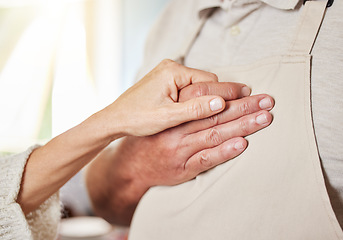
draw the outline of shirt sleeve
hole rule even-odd
[[[85,183],[84,174],[84,170],[82,170],[73,177],[61,188],[60,193],[60,200],[64,207],[70,209],[72,216],[85,216],[94,215],[89,195]]]
[[[0,158],[0,239],[4,240],[15,239],[41,240],[42,239],[48,240],[56,238],[58,225],[61,213],[58,192],[52,196],[47,200],[36,210],[25,216],[20,206],[16,201],[19,191],[22,179],[23,172],[28,158],[33,150],[40,146],[36,145],[19,154]]]

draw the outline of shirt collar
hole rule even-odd
[[[278,8],[284,10],[290,10],[295,8],[299,2],[301,0],[237,0],[234,2],[241,3],[239,2],[244,3],[263,2],[275,8]],[[196,0],[195,4],[196,4],[197,11],[200,13],[204,10],[222,6],[224,0]]]
[[[295,8],[298,4],[301,1],[299,0],[260,0],[263,2],[273,7],[278,8],[284,10],[290,10],[295,9]]]

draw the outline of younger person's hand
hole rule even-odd
[[[193,83],[202,82],[218,82],[217,75],[211,73],[186,67],[170,60],[164,60],[141,80],[121,95],[117,100],[102,111],[105,116],[106,121],[111,131],[120,131],[119,135],[127,135],[142,136],[154,134],[188,121],[202,119],[216,114],[224,110],[225,106],[225,102],[223,98],[219,96],[211,95],[200,96],[183,102],[179,102],[179,91]],[[246,85],[240,84],[234,86],[239,89],[243,88]],[[251,91],[247,91],[248,96]]]

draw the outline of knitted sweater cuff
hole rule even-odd
[[[37,240],[42,239],[54,239],[57,233],[57,228],[60,217],[60,207],[58,193],[52,196],[46,201],[35,211],[25,216],[20,206],[16,201],[20,188],[23,172],[28,158],[33,150],[40,146],[36,145],[28,149],[24,152],[19,154],[0,158],[0,235],[0,239],[33,239]]]

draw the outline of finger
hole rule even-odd
[[[215,83],[218,82],[218,78],[216,74],[209,72],[197,69],[191,68],[186,67],[180,64],[180,68],[184,68],[177,72],[181,73],[180,74],[178,79],[175,79],[179,90],[191,84],[202,82],[211,82]]]
[[[184,67],[188,69],[186,72],[191,80],[191,82],[192,84],[202,82],[218,82],[218,78],[216,74],[210,72],[197,69],[193,68],[190,68]]]
[[[232,100],[243,97],[249,96],[252,90],[244,84],[239,83],[225,82],[215,83],[217,82],[203,82],[201,83],[194,83],[180,90],[179,95],[179,102],[183,102],[196,97],[208,95],[216,95],[220,96],[226,100]]]
[[[198,174],[214,167],[231,159],[232,159],[240,154],[246,149],[247,145],[247,141],[241,137],[237,137],[239,138],[234,138],[224,142],[224,143],[216,147],[203,150],[195,154],[191,157],[189,159],[186,163],[184,168],[186,172],[190,179],[191,179],[198,175]]]
[[[268,95],[264,94],[259,94],[261,95],[256,95],[247,97],[240,99],[226,102],[225,110],[218,114],[206,119],[191,122],[187,123],[182,126],[184,133],[192,133],[196,132],[221,124],[237,119],[243,116],[257,112],[263,110],[269,111],[273,108],[275,103],[272,97]]]
[[[185,122],[206,118],[218,113],[225,109],[225,101],[221,97],[215,96],[204,96],[202,97],[195,98],[182,103],[175,103],[171,104],[167,113],[168,115],[166,119],[175,126]]]
[[[183,138],[183,144],[186,145],[191,142],[194,148],[190,150],[189,154],[199,151],[203,149],[215,147],[232,138],[238,137],[242,137],[247,136],[264,128],[268,126],[272,121],[272,115],[267,111],[264,110],[245,116],[233,121],[223,124],[191,134]]]
[[[178,90],[179,90],[193,83],[200,82],[218,82],[218,76],[213,73],[192,68],[189,68],[185,66],[173,61],[169,59],[164,59],[158,66],[159,69],[163,69],[167,73],[171,72],[173,75],[172,81],[173,80]]]

